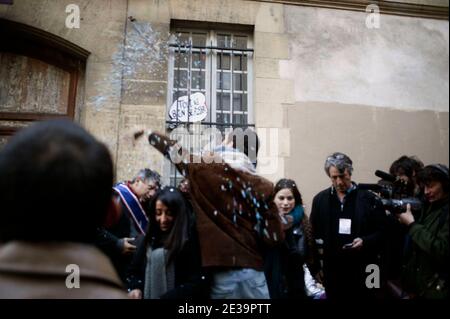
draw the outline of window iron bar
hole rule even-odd
[[[213,50],[224,51],[245,52],[254,52],[254,49],[248,49],[230,48],[214,46],[203,46],[191,45],[193,46],[188,45],[170,44],[169,43],[169,47],[172,47],[181,49],[185,50],[194,49]]]
[[[255,127],[255,124],[240,124],[230,123],[210,122],[195,122],[177,121],[166,121],[166,124],[173,124],[188,125],[201,124],[199,125],[211,126],[215,125],[217,126],[236,127]]]

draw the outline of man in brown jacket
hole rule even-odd
[[[176,163],[178,169],[189,179],[190,195],[195,213],[201,249],[202,265],[210,269],[213,277],[211,292],[211,298],[269,298],[267,286],[263,270],[263,246],[267,244],[272,245],[284,239],[281,222],[271,199],[274,184],[255,174],[255,168],[248,156],[252,152],[256,159],[258,140],[255,132],[248,130],[244,134],[241,130],[235,132],[210,154],[195,158],[166,136],[156,133],[150,133],[148,137],[151,144],[167,157]],[[184,156],[179,158],[180,151]]]
[[[97,228],[106,220],[108,212],[115,210],[112,198],[113,165],[106,146],[98,142],[88,132],[72,122],[59,120],[38,123],[20,132],[10,140],[0,153],[0,201],[2,205],[0,212],[0,298],[127,298],[126,294],[119,278],[108,258],[93,245]]]

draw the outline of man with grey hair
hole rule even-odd
[[[378,256],[382,243],[383,230],[386,216],[380,200],[373,193],[358,188],[357,184],[352,181],[353,163],[349,157],[342,153],[337,152],[327,157],[324,167],[326,174],[330,177],[332,186],[322,191],[314,197],[311,214],[311,221],[316,241],[323,242],[323,262],[322,267],[323,281],[328,299],[363,298],[370,298],[374,292],[371,285],[366,285],[366,280],[370,273],[366,272],[367,266],[373,264],[379,265]],[[372,281],[373,286],[380,288],[377,284],[380,280],[379,275],[377,280]]]
[[[97,245],[109,256],[121,278],[125,283],[128,266],[136,249],[138,243],[144,236],[147,228],[148,220],[146,211],[146,207],[148,203],[156,194],[160,187],[160,176],[156,171],[146,168],[140,170],[132,180],[116,184],[113,188],[114,200],[119,212],[120,212],[115,221],[111,221],[108,227],[98,229]]]

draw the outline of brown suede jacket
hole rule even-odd
[[[182,174],[188,178],[192,203],[196,216],[196,220],[200,243],[203,267],[250,268],[262,271],[263,265],[262,248],[266,245],[274,245],[284,239],[281,221],[271,198],[273,190],[273,184],[264,178],[247,172],[235,169],[223,162],[211,160],[218,159],[217,154],[210,155],[208,159],[195,157],[184,151],[183,159],[179,157],[181,147],[164,135],[157,133],[153,133],[148,136],[150,144],[175,163]]]
[[[107,256],[92,245],[68,242],[55,242],[33,243],[18,241],[12,241],[0,245],[0,299],[68,299],[127,299],[128,297],[117,274]],[[76,283],[74,266],[78,267],[80,277],[77,285],[71,285]]]

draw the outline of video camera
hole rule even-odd
[[[375,175],[382,179],[376,184],[359,184],[358,188],[369,190],[377,194],[382,202],[385,209],[394,214],[400,214],[406,211],[408,203],[410,205],[412,210],[420,210],[422,207],[422,201],[419,199],[411,195],[411,185],[405,181],[390,174],[376,169]]]

